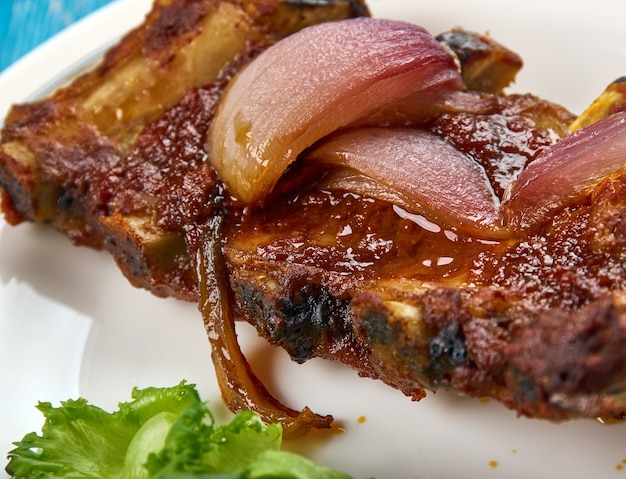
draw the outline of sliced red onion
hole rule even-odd
[[[357,171],[380,184],[380,189],[373,186],[371,181],[359,181],[356,175],[341,175],[338,185],[347,184],[351,190],[393,202],[411,211],[424,213],[427,217],[451,226],[457,226],[480,236],[494,236],[502,233],[499,212],[499,202],[492,189],[484,169],[470,157],[443,139],[427,131],[410,128],[363,128],[346,131],[330,137],[305,157],[307,161],[319,161],[340,165]],[[360,183],[364,191],[358,191]]]
[[[453,58],[430,34],[420,27],[404,22],[370,18],[358,18],[309,27],[273,45],[243,69],[229,85],[210,130],[207,148],[210,154],[210,160],[231,192],[242,201],[250,203],[261,201],[272,189],[289,164],[306,148],[335,130],[372,114],[387,105],[402,105],[401,99],[410,98],[410,103],[443,102],[447,93],[463,89],[463,83]],[[412,111],[411,104],[407,104],[407,112]]]
[[[502,206],[502,215],[512,230],[524,230],[546,222],[555,210],[577,203],[606,177],[626,173],[626,112],[621,112],[605,118],[561,140],[553,146],[543,151],[520,175],[505,196]]]
[[[247,410],[253,410],[268,423],[280,423],[283,428],[283,437],[288,438],[300,437],[313,428],[330,428],[333,420],[332,416],[321,416],[314,413],[307,407],[298,412],[284,405],[270,393],[253,372],[238,343],[233,306],[232,292],[229,287],[227,270],[221,250],[223,217],[215,214],[203,228],[203,237],[197,257],[198,272],[200,291],[199,306],[212,350],[212,358],[218,382],[224,401],[232,412]]]

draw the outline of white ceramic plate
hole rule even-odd
[[[109,410],[128,397],[133,386],[172,386],[184,378],[195,383],[221,419],[227,417],[214,379],[209,348],[196,306],[158,298],[129,286],[106,254],[71,246],[68,240],[48,228],[26,224],[13,229],[0,220],[0,451],[2,455],[27,432],[41,429],[42,417],[34,407],[38,400],[57,401],[81,395]],[[318,462],[340,468],[358,478],[555,478],[626,477],[626,423],[607,427],[591,420],[558,425],[522,419],[493,402],[485,403],[438,392],[417,404],[379,382],[358,378],[352,370],[330,362],[313,361],[301,366],[291,363],[283,352],[269,347],[247,327],[241,327],[242,342],[255,367],[271,388],[292,407],[308,405],[317,412],[333,414],[345,428],[345,433],[311,438],[286,444]],[[404,0],[369,0],[374,15],[411,20],[436,33],[458,26],[489,33],[524,56],[525,67],[511,91],[537,93],[579,112],[613,80],[626,73],[626,5],[619,0],[553,2],[534,0],[525,2],[441,0],[434,2],[408,2]],[[127,0],[114,3],[60,34],[0,75],[0,118],[12,102],[31,99],[73,73],[143,18],[151,0]]]

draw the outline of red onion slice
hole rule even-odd
[[[295,438],[303,435],[313,428],[325,429],[330,428],[333,421],[332,416],[321,416],[314,413],[307,407],[298,412],[284,405],[270,393],[254,373],[239,346],[235,324],[235,314],[228,279],[228,274],[221,249],[223,216],[214,215],[203,228],[203,239],[196,259],[200,290],[199,307],[203,317],[212,352],[212,358],[218,382],[224,401],[232,412],[252,410],[261,416],[266,423],[281,423],[284,438]]]
[[[626,112],[621,112],[605,118],[561,140],[553,146],[545,150],[522,172],[505,197],[502,206],[502,215],[512,230],[525,230],[546,222],[555,210],[577,203],[605,178],[626,172]]]
[[[460,227],[479,236],[493,236],[503,234],[499,212],[499,202],[492,189],[484,169],[471,158],[443,139],[427,131],[409,128],[364,128],[347,131],[333,136],[316,148],[305,157],[307,161],[319,161],[336,164],[355,170],[385,186],[378,190],[382,200],[389,200],[411,211],[424,213],[428,217],[446,225]],[[369,182],[364,182],[364,194],[377,195],[376,190]],[[355,188],[356,181],[352,181],[351,188]]]
[[[306,148],[337,129],[372,114],[386,105],[400,104],[402,99],[410,98],[412,102],[421,102],[419,92],[424,92],[428,102],[442,101],[447,92],[461,90],[463,84],[453,58],[430,34],[420,27],[403,22],[369,18],[360,18],[312,26],[292,35],[269,48],[242,70],[229,85],[210,129],[207,148],[211,162],[233,194],[246,203],[260,202],[272,189],[289,164]]]

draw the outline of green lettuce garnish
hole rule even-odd
[[[230,423],[217,425],[211,412],[201,399],[195,385],[184,382],[170,388],[133,389],[131,401],[119,404],[119,410],[110,413],[90,404],[83,398],[61,402],[61,407],[54,407],[48,402],[40,402],[37,407],[45,417],[41,436],[34,432],[27,434],[8,455],[7,473],[17,479],[71,478],[94,479],[350,479],[343,473],[326,467],[318,466],[302,456],[280,450],[282,441],[282,427],[278,424],[265,424],[254,412],[246,411],[236,414]]]

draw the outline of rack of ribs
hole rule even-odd
[[[0,178],[3,214],[11,225],[26,221],[49,223],[77,244],[110,251],[130,283],[159,295],[197,302],[203,291],[197,269],[216,266],[196,259],[207,243],[205,224],[222,217],[218,245],[234,317],[252,323],[263,337],[286,350],[296,362],[318,356],[350,365],[361,375],[379,379],[417,400],[428,390],[448,389],[469,396],[494,398],[520,414],[557,421],[579,417],[621,416],[626,408],[626,303],[624,299],[626,239],[626,175],[609,175],[579,202],[559,209],[545,224],[515,237],[483,239],[460,229],[438,225],[395,204],[324,182],[307,161],[295,163],[287,172],[265,208],[250,208],[231,195],[206,157],[206,132],[226,87],[242,68],[275,42],[311,24],[369,15],[365,4],[355,0],[314,2],[183,0],[173,2],[157,1],[142,26],[127,35],[105,55],[99,66],[41,101],[14,106],[5,121],[0,149]],[[490,112],[452,111],[432,116],[421,128],[442,138],[481,164],[499,200],[505,198],[508,184],[544,150],[579,129],[626,107],[626,89],[619,79],[579,118],[560,106],[531,95],[507,95],[503,91],[523,64],[517,55],[486,36],[455,29],[438,37],[459,63],[466,88],[490,99]]]

